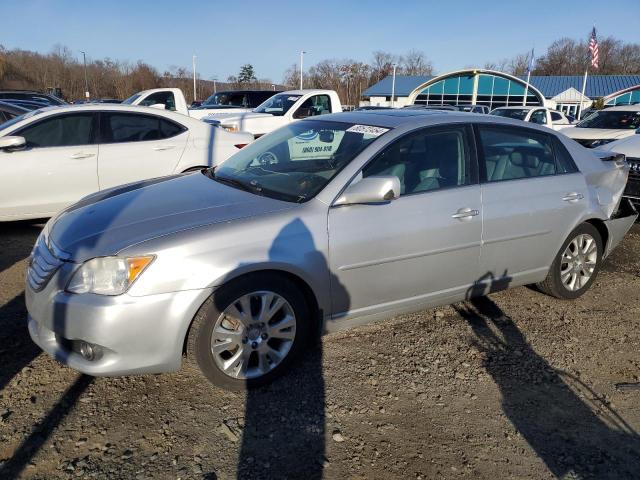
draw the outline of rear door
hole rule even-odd
[[[50,216],[85,196],[98,190],[97,168],[98,146],[95,141],[95,133],[97,125],[97,114],[90,112],[51,115],[10,133],[25,137],[27,146],[22,150],[0,152],[0,162],[2,170],[0,181],[0,217],[34,218]]]
[[[483,234],[480,267],[484,275],[493,278],[507,278],[518,279],[521,284],[540,280],[545,274],[567,233],[586,208],[587,186],[566,149],[553,135],[526,128],[498,125],[478,125],[477,131],[482,189]]]
[[[122,184],[144,179],[172,174],[179,161],[186,146],[189,135],[188,129],[182,125],[160,116],[130,112],[114,112],[100,112],[100,156],[98,164],[99,185],[101,190]]]

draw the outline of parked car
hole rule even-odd
[[[415,104],[407,105],[401,108],[404,109],[417,110],[430,110],[451,111],[457,111],[458,109],[451,105],[435,105]]]
[[[569,126],[571,122],[564,113],[543,107],[535,106],[508,106],[494,109],[489,113],[492,115],[500,116],[543,125],[555,130],[560,130]]]
[[[201,105],[188,107],[182,90],[178,88],[158,88],[138,92],[122,102],[133,105],[147,106],[174,111],[197,119],[201,119],[213,113],[228,113],[249,112],[277,92],[270,90],[248,90],[226,91],[218,92],[208,98]]]
[[[91,195],[48,222],[37,240],[29,264],[25,294],[31,338],[45,351],[72,368],[91,375],[117,375],[174,371],[180,367],[184,354],[214,384],[234,390],[265,384],[287,369],[315,335],[403,313],[454,302],[516,285],[537,284],[543,291],[560,298],[575,298],[585,293],[594,282],[602,261],[622,238],[638,214],[628,203],[620,203],[628,171],[626,163],[603,151],[604,160],[552,130],[503,118],[454,112],[383,110],[326,115],[292,123],[256,141],[213,170],[143,182]]]
[[[29,110],[19,106],[9,103],[0,100],[0,125],[5,122],[25,113],[27,113]]]
[[[625,138],[608,143],[596,148],[599,150],[619,153],[625,155],[630,168],[627,184],[623,195],[631,200],[637,208],[640,208],[640,130],[634,135],[625,137]]]
[[[53,95],[52,95],[30,90],[0,90],[0,100],[16,100],[33,101],[52,106],[57,105],[66,105],[67,102]]]
[[[597,111],[586,117],[574,126],[562,130],[563,133],[588,148],[595,148],[625,137],[634,135],[636,130],[640,127],[640,105],[625,105],[623,106],[610,107],[606,109]]]
[[[455,108],[461,111],[472,113],[488,114],[490,111],[489,107],[484,105],[470,104],[460,104],[455,106]]]
[[[304,118],[342,112],[342,106],[337,93],[332,90],[303,89],[277,93],[252,111],[245,113],[221,113],[211,114],[201,119],[228,131],[244,131],[253,134],[257,138],[280,127]]]
[[[232,90],[218,92],[212,95],[208,98],[198,108],[193,108],[189,111],[189,115],[195,118],[202,118],[214,113],[235,113],[252,110],[277,93],[272,90]]]
[[[219,164],[254,138],[247,134],[233,134],[215,129],[204,123],[179,114],[149,108],[102,104],[50,107],[29,112],[0,125],[0,221],[49,217],[86,195],[121,184],[159,176],[174,174]]]
[[[1,101],[17,106],[21,107],[29,111],[53,106],[49,104],[41,101],[32,100],[34,101],[27,100],[7,99],[2,99]]]

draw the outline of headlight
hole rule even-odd
[[[86,261],[74,274],[66,288],[69,293],[91,293],[103,295],[119,295],[125,292],[153,260],[154,256],[143,256],[141,257],[99,257]]]
[[[239,130],[237,125],[221,125],[224,130],[234,133],[234,132],[238,132]]]

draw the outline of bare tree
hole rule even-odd
[[[433,67],[430,61],[426,60],[425,53],[414,49],[410,51],[402,57],[402,73],[406,75],[431,75],[433,72]]]

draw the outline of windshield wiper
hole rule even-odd
[[[209,177],[221,183],[252,193],[256,193],[261,194],[261,190],[259,186],[253,186],[236,179],[226,177],[222,177],[216,176],[212,170]]]

